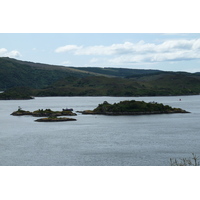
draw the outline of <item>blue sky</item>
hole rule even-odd
[[[168,71],[186,71],[193,72],[200,71],[200,34],[196,33],[166,33],[168,34],[160,33],[0,33],[0,56],[2,57],[7,56],[21,60],[58,65],[81,67],[116,67],[142,69],[158,69]]]
[[[20,1],[6,0],[1,3],[2,8],[0,14],[1,19],[0,46],[0,57],[7,56],[21,60],[58,65],[81,67],[116,67],[142,69],[158,69],[168,71],[177,71],[200,72],[200,29],[198,25],[199,13],[199,7],[196,0],[184,1],[181,2],[172,0],[164,1],[154,0],[150,1],[146,0],[134,1],[129,0],[117,1],[110,1],[106,0],[98,1],[87,0],[83,1],[78,0],[68,1],[60,0],[47,2],[39,0],[32,1],[18,0]]]

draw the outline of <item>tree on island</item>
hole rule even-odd
[[[122,101],[118,103],[111,104],[106,101],[105,101],[101,104],[98,105],[98,107],[91,111],[84,111],[81,113],[86,114],[120,114],[118,115],[124,114],[128,114],[126,115],[133,114],[152,114],[171,113],[186,113],[188,112],[179,108],[173,108],[168,105],[164,105],[161,103],[153,102],[147,103],[143,101],[137,101],[133,100],[129,101],[128,100],[126,101]]]

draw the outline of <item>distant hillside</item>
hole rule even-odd
[[[172,72],[168,72],[157,70],[147,70],[116,68],[98,68],[94,67],[90,68],[89,67],[85,68],[81,67],[77,68],[51,65],[29,62],[8,58],[0,58],[0,90],[4,90],[16,87],[26,87],[30,88],[30,96],[151,96],[174,95],[191,95],[200,94],[200,73]],[[11,99],[12,97],[12,89],[9,93]],[[14,97],[17,95],[13,93]]]
[[[60,80],[52,85],[43,89],[35,91],[35,96],[158,96],[181,95],[191,95],[200,94],[200,79],[199,79],[183,74],[164,73],[159,75],[153,75],[147,79],[142,78],[138,79],[132,78],[118,78],[120,77],[111,78],[96,76],[80,78],[75,77],[67,78]]]
[[[158,93],[161,95],[191,95],[200,94],[200,76],[197,76],[193,74],[182,72],[165,72],[165,73],[143,77],[141,77],[137,79],[138,83],[145,85],[145,86],[150,88],[154,91],[150,93],[148,94],[150,95],[157,95]]]
[[[83,77],[91,75],[98,75],[96,74],[74,69],[67,67],[51,65],[36,63],[31,62],[21,61],[14,59],[3,57],[4,58],[0,58],[0,90],[3,90],[19,86],[27,86],[35,88],[42,88],[47,86],[51,84],[60,79],[71,76],[79,77]]]
[[[116,77],[124,77],[132,75],[137,76],[143,74],[150,74],[155,73],[159,70],[143,70],[112,68],[91,68],[87,67],[87,68],[82,67],[78,68],[74,67],[67,67],[61,66],[36,63],[26,61],[22,61],[6,57],[0,57],[0,90],[5,90],[14,87],[22,87],[26,86],[34,88],[41,88],[46,87],[63,78],[72,76],[75,77],[97,76]]]
[[[32,91],[30,88],[24,87],[17,87],[15,88],[16,87],[9,89],[2,93],[0,93],[0,100],[18,100],[33,99],[32,95],[31,97]]]
[[[76,67],[76,69],[83,71],[91,72],[100,74],[105,75],[120,77],[138,77],[148,75],[160,73],[162,73],[162,71],[158,70],[151,70],[139,69],[135,69],[117,68],[109,68],[91,67]]]
[[[50,86],[40,90],[37,90],[35,94],[37,96],[130,96],[136,94],[136,90],[142,86],[133,80],[131,80],[120,78],[111,78],[100,76],[89,76],[91,77],[86,77],[82,78],[72,77],[66,78],[57,82]]]

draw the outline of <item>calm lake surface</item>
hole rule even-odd
[[[52,97],[36,98],[33,100],[18,100],[0,101],[0,165],[7,166],[170,166],[170,158],[191,158],[193,153],[200,157],[200,95],[196,96],[166,97]],[[77,121],[51,123],[33,122],[37,117],[27,116],[13,116],[9,114],[17,110],[19,105],[22,109],[31,111],[49,108],[53,110],[62,110],[62,108],[73,108],[75,112],[94,108],[104,101],[111,103],[133,99],[149,102],[154,101],[172,106],[182,108],[192,113],[185,114],[169,114],[130,116],[82,115],[79,112],[77,116],[73,116]]]

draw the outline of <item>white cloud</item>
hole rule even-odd
[[[72,45],[67,45],[65,46],[59,47],[54,51],[57,53],[59,53],[64,52],[77,50],[82,48],[82,46]]]
[[[21,55],[19,51],[15,50],[10,51],[10,52],[6,49],[5,48],[1,48],[0,51],[0,57],[13,57],[11,58],[21,57]]]
[[[7,51],[7,49],[3,48],[1,48],[0,51],[0,56],[4,55]]]
[[[87,46],[67,45],[56,49],[55,52],[59,53],[62,52],[71,52],[75,55],[84,55],[107,56],[108,61],[115,64],[120,63],[128,63],[151,62],[174,61],[187,60],[196,59],[200,59],[200,39],[196,39],[190,40],[182,39],[180,40],[168,40],[163,42],[159,44],[153,43],[145,43],[144,41],[140,41],[137,43],[126,42],[121,44],[114,44],[107,46],[102,45],[94,46]],[[95,63],[97,58],[89,60]]]
[[[6,52],[6,56],[10,57],[14,57],[14,58],[18,57],[22,57],[21,56],[20,52],[19,52],[15,50],[12,51],[7,53]]]
[[[134,63],[151,62],[157,62],[170,61],[174,61],[189,60],[200,59],[200,52],[198,53],[187,51],[180,51],[176,52],[158,53],[153,53],[141,55],[126,55],[120,56],[110,59],[109,60],[110,63],[116,63],[114,64],[121,63]]]

